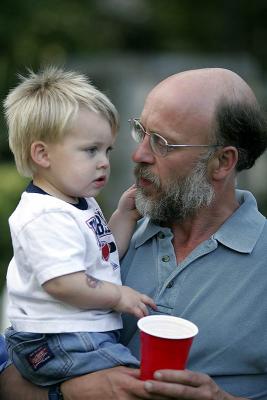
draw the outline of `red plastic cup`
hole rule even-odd
[[[153,375],[156,370],[163,369],[171,369],[180,370],[185,368],[193,338],[197,335],[198,329],[196,325],[189,321],[181,318],[165,315],[152,315],[141,318],[137,323],[140,330],[141,344],[141,372],[140,379],[144,380],[153,379]]]

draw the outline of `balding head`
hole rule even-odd
[[[187,109],[191,109],[194,113],[198,113],[204,116],[212,118],[219,103],[224,100],[230,103],[245,102],[252,104],[257,104],[256,98],[252,90],[242,78],[235,73],[229,70],[220,68],[207,68],[203,69],[191,70],[175,74],[160,82],[151,92],[148,98],[151,96],[160,98],[163,97],[167,101],[173,101],[182,112],[182,105]]]
[[[237,170],[251,167],[267,146],[267,124],[252,90],[240,76],[230,70],[219,68],[207,68],[203,69],[191,70],[175,74],[160,82],[148,95],[142,115],[145,123],[155,123],[160,125],[160,118],[163,122],[161,126],[164,126],[164,121],[173,121],[169,129],[176,127],[178,132],[180,128],[196,137],[202,135],[203,140],[216,141],[223,145],[231,145],[238,148],[240,160],[237,166]]]
[[[174,85],[183,83],[189,85],[190,89],[194,91],[196,96],[200,96],[204,100],[208,102],[218,102],[222,97],[232,102],[238,102],[245,101],[254,103],[256,102],[256,98],[253,92],[246,82],[237,74],[227,69],[219,68],[204,68],[206,69],[201,69],[185,71],[171,76],[164,81],[170,85]],[[163,81],[160,85],[165,83]]]

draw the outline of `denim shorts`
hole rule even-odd
[[[64,381],[73,377],[96,371],[121,365],[132,367],[139,367],[139,362],[130,352],[126,347],[119,343],[119,331],[101,332],[88,333],[88,332],[69,333],[49,334],[29,333],[16,331],[12,328],[8,328],[5,333],[8,352],[10,357],[22,375],[36,385],[47,386]]]

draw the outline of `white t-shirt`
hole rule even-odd
[[[9,265],[7,275],[7,284],[9,297],[8,316],[14,328],[19,331],[47,333],[90,331],[95,332],[107,331],[122,328],[121,316],[111,310],[83,310],[64,303],[54,298],[44,291],[42,286],[46,281],[60,276],[85,270],[95,278],[121,284],[118,252],[113,236],[97,203],[94,198],[80,199],[78,207],[46,194],[31,183],[22,196],[20,202],[9,220],[14,252],[14,256]]]

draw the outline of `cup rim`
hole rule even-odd
[[[158,334],[155,332],[151,333],[151,324],[158,324],[158,323],[163,321],[168,322],[172,322],[178,325],[182,323],[186,327],[191,329],[191,333],[189,334],[179,335],[179,337],[176,335],[169,335],[164,338],[169,339],[188,339],[193,337],[197,335],[199,331],[197,326],[192,322],[186,319],[174,316],[166,315],[150,315],[148,316],[142,317],[142,318],[138,320],[137,325],[139,329],[149,335],[162,338],[162,335]],[[150,323],[150,329],[148,326]]]

